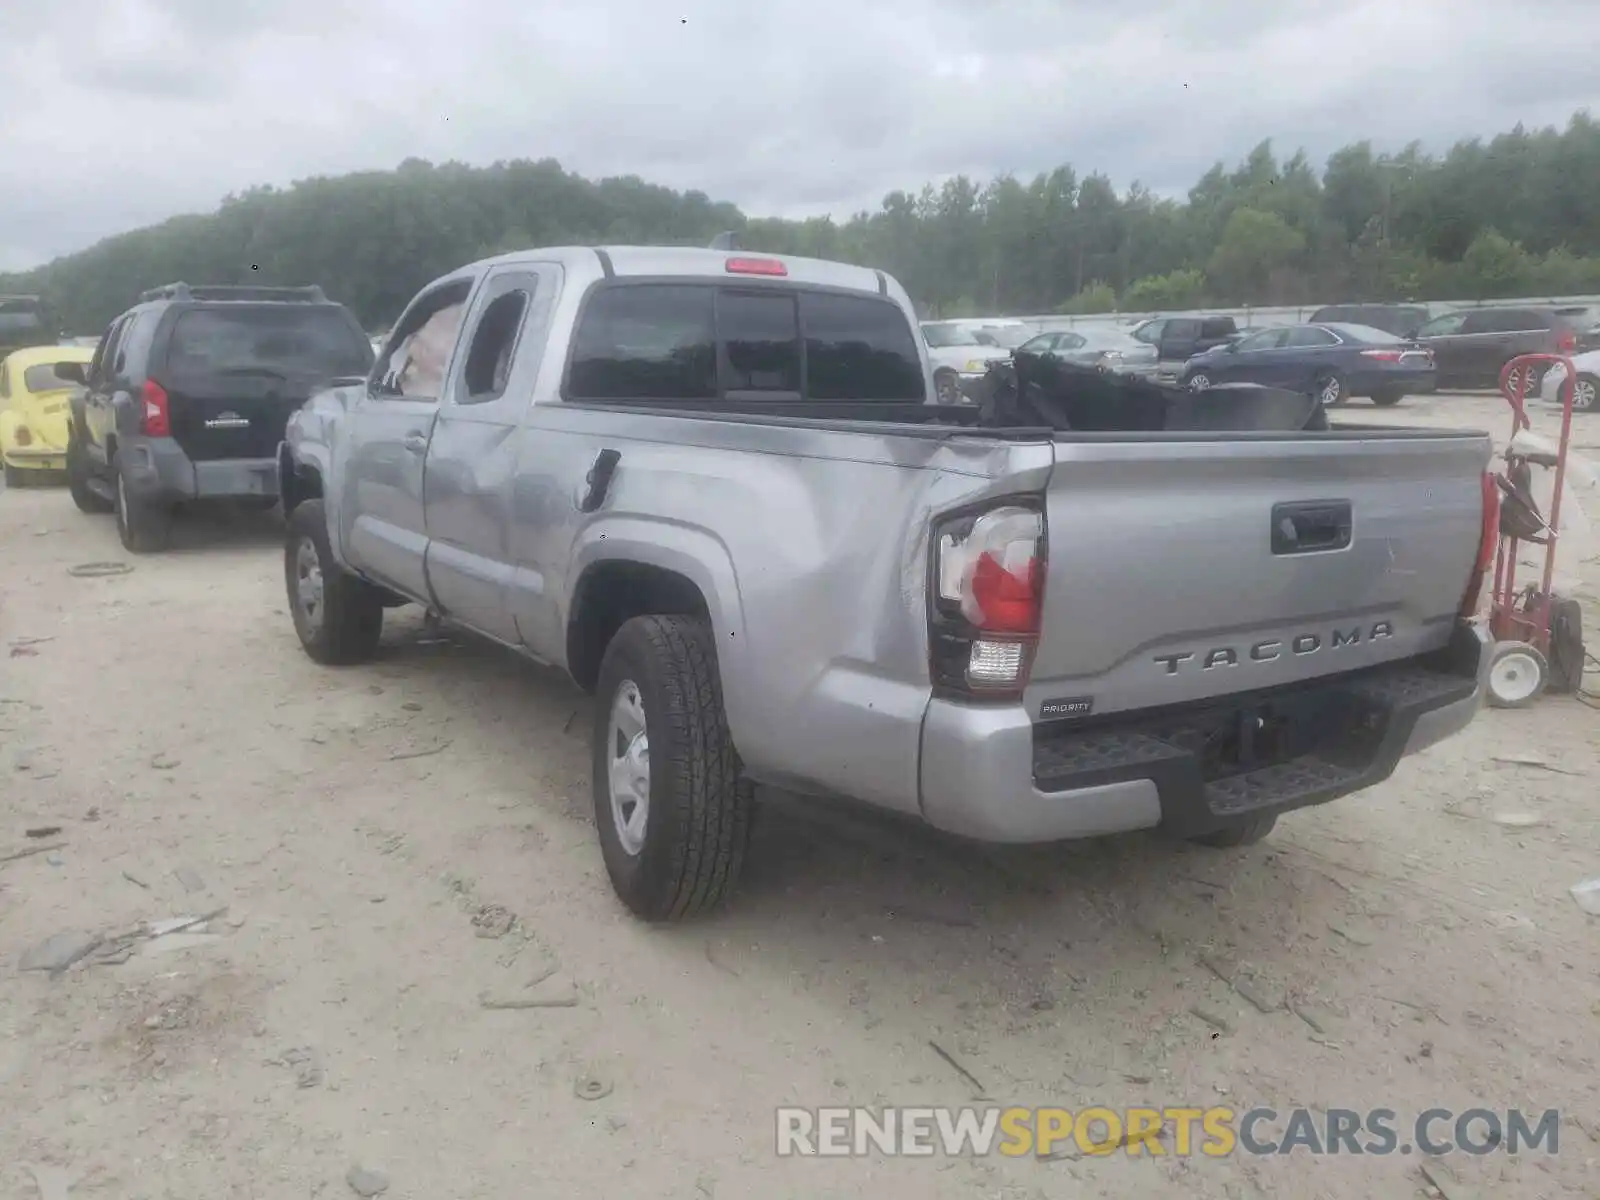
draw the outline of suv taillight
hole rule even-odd
[[[1016,698],[1026,685],[1039,635],[1045,572],[1045,522],[1042,512],[1012,500],[986,510],[940,520],[934,528],[930,616],[931,671],[936,688],[970,697]]]
[[[141,392],[141,432],[147,436],[171,436],[169,399],[166,390],[153,380],[147,380],[143,385]]]
[[[1557,352],[1563,354],[1572,354],[1577,350],[1578,340],[1576,332],[1571,329],[1564,329],[1559,332],[1556,343]]]
[[[1494,474],[1486,472],[1482,477],[1482,503],[1480,541],[1477,557],[1460,608],[1460,615],[1467,618],[1475,617],[1481,604],[1484,585],[1492,568],[1499,539],[1500,499],[1498,486]]]

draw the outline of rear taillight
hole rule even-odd
[[[1575,330],[1562,330],[1558,335],[1556,345],[1558,353],[1570,354],[1576,351],[1578,347],[1578,340]]]
[[[1397,363],[1401,361],[1404,352],[1399,350],[1377,350],[1369,349],[1360,352],[1363,357],[1384,362]]]
[[[1045,524],[1042,512],[1011,501],[979,513],[971,513],[939,523],[934,530],[930,632],[933,680],[939,689],[972,697],[1015,698],[1025,687],[1039,633],[1045,569]]]
[[[171,436],[169,399],[167,391],[153,380],[147,380],[143,385],[141,392],[141,432],[147,436]]]
[[[1479,546],[1476,559],[1460,609],[1460,615],[1469,618],[1474,617],[1480,608],[1484,584],[1488,577],[1493,564],[1499,538],[1500,496],[1495,476],[1486,472],[1482,477],[1482,508]]]

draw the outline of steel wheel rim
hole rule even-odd
[[[623,850],[631,856],[637,856],[643,848],[649,815],[650,773],[647,718],[639,688],[632,680],[624,680],[618,687],[613,699],[608,725],[607,750],[608,791],[614,827]]]
[[[1513,651],[1503,655],[1492,664],[1490,672],[1490,684],[1496,695],[1510,704],[1526,700],[1536,693],[1542,673],[1536,660],[1528,653],[1521,651]]]
[[[1199,374],[1192,377],[1190,381],[1190,389],[1194,391],[1200,391],[1207,390],[1210,385],[1209,377],[1203,374]]]
[[[1336,376],[1325,379],[1319,391],[1320,400],[1325,405],[1337,404],[1341,394],[1341,385]]]
[[[310,537],[302,537],[297,545],[295,559],[295,602],[307,634],[314,635],[320,630],[325,610],[324,597],[324,583],[320,560],[315,544]]]

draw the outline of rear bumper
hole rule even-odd
[[[1036,727],[1021,708],[984,708],[936,699],[929,706],[922,737],[921,806],[926,821],[940,829],[984,841],[1006,843],[1048,842],[1156,827],[1185,838],[1217,830],[1246,817],[1320,804],[1373,785],[1390,776],[1399,760],[1466,728],[1481,705],[1490,655],[1487,631],[1462,622],[1445,650],[1423,658],[1305,684],[1095,723]],[[1246,713],[1288,723],[1286,738],[1300,741],[1299,753],[1243,771],[1207,761],[1208,747],[1237,726]]]
[[[20,447],[8,447],[3,450],[3,460],[6,465],[22,469],[32,469],[58,471],[65,469],[65,450],[56,447],[35,445],[24,448]]]
[[[136,498],[163,503],[208,499],[276,498],[279,489],[276,457],[203,461],[192,461],[179,444],[170,438],[150,438],[122,442],[118,450],[126,471],[128,489]]]

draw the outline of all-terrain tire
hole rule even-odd
[[[349,665],[369,660],[375,655],[382,633],[385,594],[366,581],[346,571],[332,555],[323,501],[310,499],[297,506],[288,519],[285,543],[285,580],[288,602],[298,637],[307,655],[323,665]],[[313,607],[305,599],[314,590],[319,598]],[[316,585],[308,585],[306,578],[314,569]]]
[[[1252,815],[1215,831],[1190,839],[1198,844],[1217,849],[1235,849],[1255,844],[1265,839],[1275,827],[1277,815],[1269,813]]]
[[[706,620],[691,617],[654,615],[629,619],[614,636],[603,657],[596,688],[593,739],[593,801],[603,857],[615,892],[632,913],[651,922],[691,917],[719,906],[734,888],[743,866],[751,830],[754,788],[745,778],[726,721],[713,631]],[[612,769],[618,735],[612,724],[613,707],[631,684],[643,712],[648,800],[641,843],[631,852],[625,845],[613,797]]]
[[[75,431],[69,434],[66,456],[68,490],[75,504],[81,512],[94,515],[106,514],[113,510],[113,504],[90,487],[91,465],[79,435]]]
[[[122,454],[119,449],[114,462],[115,501],[113,506],[119,538],[124,548],[133,553],[152,553],[166,549],[170,542],[174,514],[172,506],[128,495]]]

